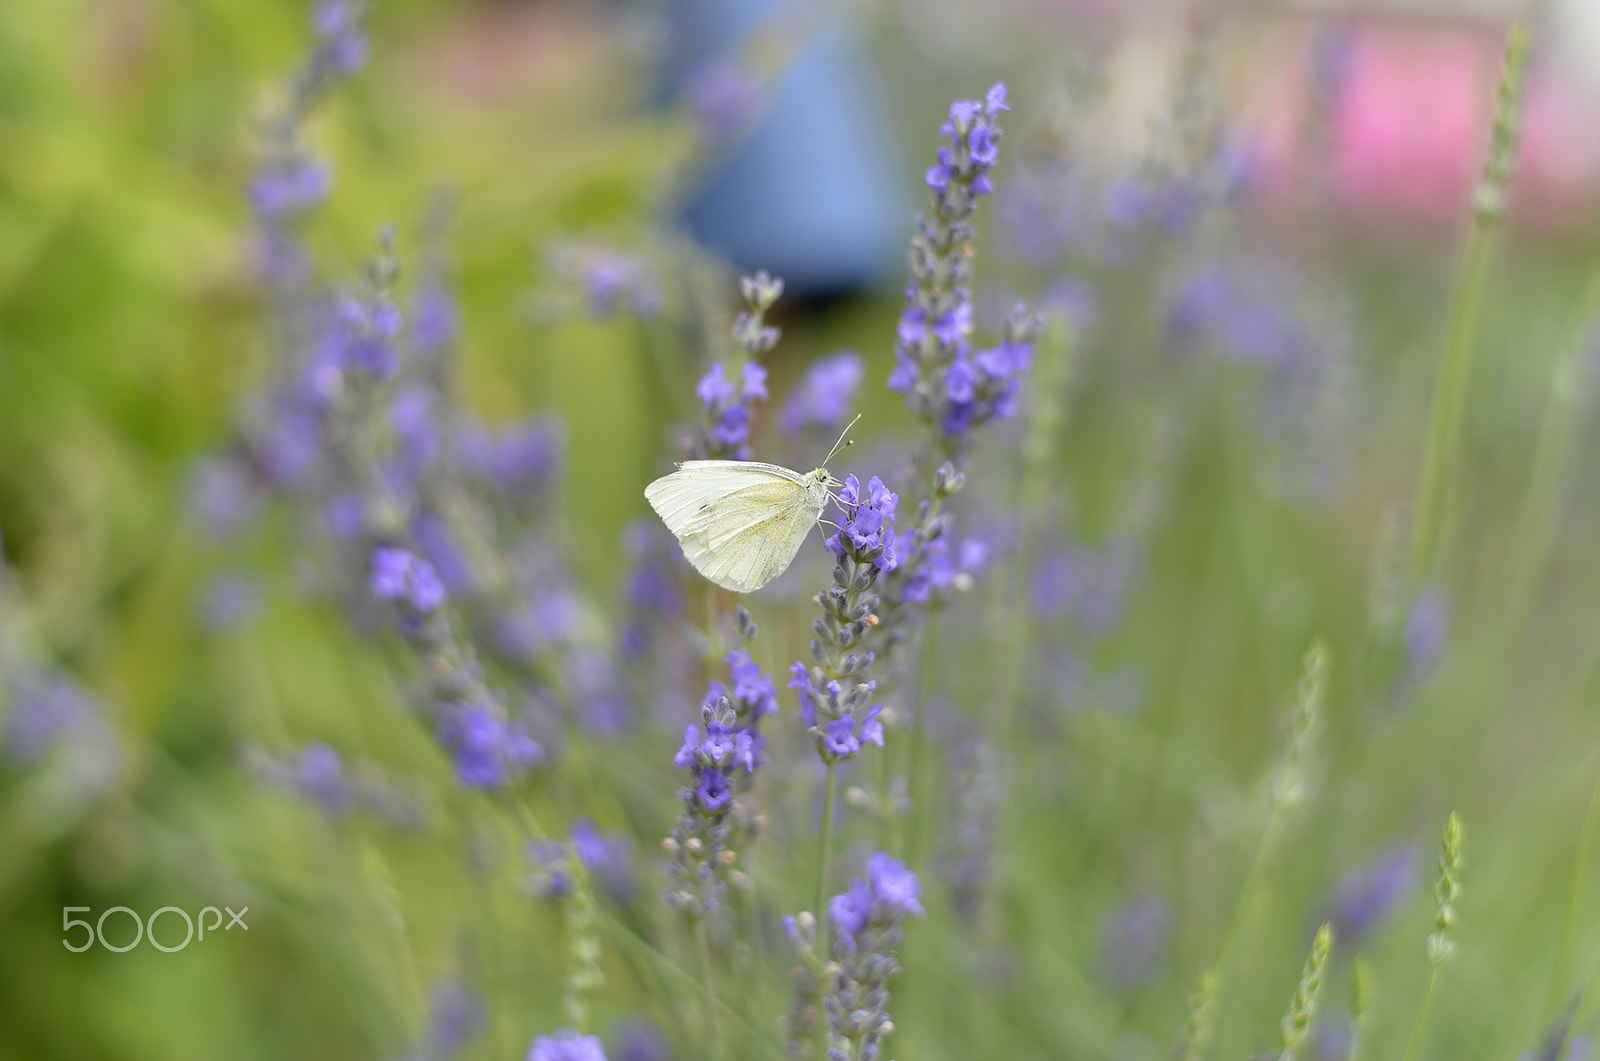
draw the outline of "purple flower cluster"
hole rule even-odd
[[[885,657],[893,658],[910,637],[918,618],[944,605],[953,591],[970,588],[987,559],[987,545],[978,538],[970,538],[961,544],[954,559],[950,556],[949,529],[952,517],[942,510],[944,503],[962,489],[966,477],[947,460],[933,472],[931,496],[919,503],[908,533],[900,544],[901,561],[886,582],[880,621],[874,633],[874,643]]]
[[[942,533],[926,543],[925,556],[905,582],[904,594],[907,601],[922,607],[938,607],[943,605],[953,592],[969,590],[988,564],[989,546],[980,538],[970,537],[961,542],[952,555],[949,536]]]
[[[455,977],[445,977],[435,981],[430,990],[428,1018],[421,1041],[414,1052],[407,1055],[405,1061],[446,1061],[455,1056],[488,1025],[488,1009],[483,994]]]
[[[1107,912],[1101,920],[1098,964],[1101,977],[1113,989],[1125,995],[1148,984],[1159,974],[1168,954],[1176,918],[1169,903],[1154,897],[1142,897],[1120,905]]]
[[[1119,538],[1098,547],[1067,541],[1044,557],[1032,586],[1031,601],[1035,613],[1045,620],[1070,619],[1079,631],[1093,638],[1102,638],[1112,633],[1121,625],[1131,593],[1143,572],[1143,560],[1139,544],[1130,538]]]
[[[712,143],[723,143],[747,132],[753,127],[765,104],[762,84],[730,57],[717,56],[701,64],[688,75],[685,92],[689,107],[702,136]]]
[[[754,660],[747,649],[734,650],[724,661],[730,665],[732,684],[726,691],[720,683],[711,682],[711,696],[728,696],[740,726],[754,732],[761,718],[778,712],[775,682]]]
[[[584,310],[592,320],[605,320],[625,312],[641,320],[653,318],[661,312],[663,301],[661,287],[647,261],[641,256],[594,244],[561,242],[549,245],[545,254],[551,270],[569,287],[578,289]]]
[[[561,1029],[551,1036],[539,1036],[534,1039],[524,1061],[606,1061],[603,1043],[598,1037],[579,1033],[570,1029]]]
[[[393,547],[380,547],[375,549],[372,558],[370,585],[373,593],[380,598],[400,604],[413,612],[424,615],[438,609],[444,602],[447,593],[432,563],[405,549]]]
[[[310,156],[304,145],[303,126],[312,109],[336,82],[358,71],[365,63],[367,46],[364,31],[365,7],[350,0],[325,0],[312,10],[312,25],[317,40],[311,56],[296,75],[289,99],[268,124],[266,147],[250,188],[250,199],[257,219],[265,273],[276,282],[299,287],[309,276],[310,258],[293,231],[300,220],[325,200],[333,183],[328,167]]]
[[[919,879],[905,864],[880,851],[868,857],[866,879],[855,878],[848,891],[833,898],[829,904],[830,963],[825,965],[822,1004],[828,1020],[830,1056],[873,1061],[880,1055],[882,1038],[894,1029],[889,1016],[889,980],[899,972],[897,952],[903,940],[902,922],[908,917],[923,915]],[[793,918],[784,922],[793,942],[805,943]]]
[[[935,195],[940,206],[954,213],[962,208],[961,193],[977,198],[991,193],[992,186],[988,173],[998,159],[998,147],[1002,132],[996,123],[1001,112],[1010,110],[1005,84],[996,84],[989,90],[983,103],[960,99],[952,104],[947,122],[940,127],[940,136],[950,142],[950,146],[939,148],[936,164],[925,173],[925,182]]]
[[[257,172],[249,192],[251,204],[262,222],[283,223],[309,212],[321,204],[326,198],[332,185],[332,178],[326,166],[307,157],[290,154],[264,160]]]
[[[968,586],[983,563],[984,544],[971,539],[952,558],[944,505],[965,483],[957,464],[978,426],[1015,415],[1021,379],[1029,369],[1039,320],[1019,304],[1005,320],[1000,343],[990,349],[973,349],[972,251],[975,234],[971,221],[980,198],[992,190],[989,172],[997,158],[1000,113],[1008,109],[1004,85],[995,85],[982,103],[957,100],[941,133],[950,145],[940,149],[938,164],[927,174],[935,208],[931,217],[919,215],[909,257],[908,299],[897,329],[896,362],[888,386],[906,395],[907,408],[925,424],[924,439],[913,457],[908,496],[916,498],[898,568],[885,583],[885,605],[874,643],[886,657],[893,657],[909,637],[919,617],[944,604],[952,591]]]
[[[852,474],[847,476],[836,498],[842,512],[838,530],[826,540],[826,548],[837,557],[850,559],[859,564],[868,564],[881,573],[894,570],[897,565],[894,521],[899,497],[885,486],[879,477],[874,476],[869,480],[864,496],[857,477]]]
[[[874,612],[879,599],[873,588],[881,574],[896,569],[898,558],[894,521],[899,498],[874,475],[863,492],[857,476],[849,475],[837,498],[840,506],[838,529],[825,543],[835,560],[832,585],[816,597],[823,616],[814,623],[811,645],[812,666],[800,660],[791,665],[789,687],[799,690],[801,723],[807,727],[821,760],[831,765],[853,757],[865,743],[884,744],[881,705],[867,706],[877,688],[877,682],[867,677],[875,654],[858,650],[877,618]]]
[[[884,732],[880,717],[882,705],[867,707],[858,720],[856,716],[863,704],[876,691],[876,681],[870,681],[847,688],[836,678],[827,678],[817,690],[813,670],[798,660],[791,666],[791,680],[788,687],[798,689],[801,702],[800,720],[813,734],[819,754],[824,762],[833,763],[850,758],[860,751],[863,742],[884,746]],[[855,670],[870,664],[872,656],[869,652],[865,657],[848,657],[861,660]]]
[[[736,794],[746,788],[758,765],[758,734],[742,724],[719,683],[714,683],[701,710],[701,723],[687,727],[683,744],[673,759],[676,765],[690,774],[689,783],[678,792],[683,809],[665,846],[670,858],[668,869],[675,885],[663,893],[668,903],[694,920],[715,913],[720,907],[735,856],[732,842],[742,823]]]
[[[1417,889],[1417,851],[1413,845],[1401,845],[1380,851],[1365,863],[1343,874],[1324,903],[1322,920],[1332,925],[1341,945],[1351,950],[1359,949],[1382,922]]]
[[[906,916],[922,916],[925,912],[920,902],[920,885],[916,874],[908,869],[904,863],[883,852],[876,852],[867,859],[867,880],[854,879],[849,891],[833,898],[830,904],[830,923],[838,941],[850,952],[858,952],[858,937],[866,936],[870,930],[880,932],[898,925]],[[840,949],[836,941],[835,957]]]
[[[313,68],[324,68],[331,74],[347,77],[360,71],[366,64],[368,45],[362,24],[366,14],[365,5],[354,0],[323,0],[312,10],[313,28],[319,45],[313,61]]]
[[[753,402],[766,400],[768,396],[766,384],[767,370],[753,360],[742,365],[738,380],[729,378],[723,364],[713,364],[695,388],[709,428],[709,436],[715,452],[738,459],[748,459],[750,452],[748,441]]]
[[[7,651],[0,647],[0,703],[8,708],[0,724],[0,762],[18,769],[42,766],[47,761],[71,780],[75,796],[90,800],[106,789],[121,775],[124,761],[121,742],[99,703],[73,679],[51,667],[18,666],[6,659]]]
[[[896,364],[889,378],[890,388],[906,395],[908,408],[942,435],[942,448],[951,453],[970,430],[991,419],[1012,417],[1020,378],[1028,370],[1037,321],[1020,305],[1007,320],[1001,343],[990,350],[972,350],[973,315],[970,260],[974,231],[970,223],[979,199],[993,190],[988,172],[998,158],[999,114],[1008,109],[1005,85],[995,85],[984,102],[956,101],[940,133],[950,144],[939,149],[938,163],[927,172],[927,183],[933,194],[934,215],[918,217],[918,235],[912,240],[907,304],[897,329]]]
[[[584,818],[573,824],[570,840],[566,844],[535,840],[528,842],[527,856],[534,869],[526,881],[530,891],[543,899],[566,899],[574,892],[572,859],[576,858],[591,877],[598,878],[606,893],[617,903],[626,903],[634,890],[632,841],[622,833],[603,833],[592,819]]]
[[[407,829],[419,827],[424,812],[417,796],[370,766],[352,767],[331,746],[321,742],[312,742],[285,756],[274,756],[256,748],[245,748],[245,764],[256,779],[316,804],[332,818],[341,818],[354,811],[361,811],[398,828]]]
[[[852,350],[842,350],[833,355],[813,361],[799,385],[793,390],[780,415],[780,425],[785,432],[795,436],[813,428],[829,431],[838,429],[846,420],[854,396],[865,376],[865,363],[860,354]]]
[[[741,278],[741,293],[745,303],[732,328],[733,340],[743,357],[736,371],[714,362],[697,385],[696,392],[701,404],[703,417],[684,447],[690,459],[750,459],[749,432],[754,402],[768,400],[767,370],[756,360],[771,350],[779,340],[780,330],[765,323],[765,315],[781,295],[784,282],[763,272]]]
[[[49,767],[68,782],[64,789],[73,801],[91,801],[113,784],[122,774],[124,759],[121,741],[99,702],[86,689],[64,671],[45,661],[41,647],[32,639],[27,606],[12,573],[0,553],[0,765],[21,769]]]
[[[456,456],[462,470],[481,486],[519,511],[539,501],[559,478],[565,447],[565,424],[553,416],[537,416],[492,431],[474,418],[463,417],[458,423],[455,435]]]
[[[440,706],[439,733],[441,742],[454,758],[458,778],[465,787],[488,789],[501,787],[522,774],[544,758],[543,748],[529,735],[525,724],[507,719],[498,704],[464,701]]]
[[[399,340],[402,327],[402,315],[383,286],[361,295],[345,294],[339,297],[322,334],[322,345],[311,371],[312,387],[324,398],[333,398],[347,376],[359,374],[378,380],[393,380],[400,368]]]
[[[1176,283],[1166,311],[1167,338],[1175,355],[1218,371],[1247,371],[1259,378],[1261,396],[1254,412],[1254,428],[1275,443],[1271,451],[1283,465],[1284,486],[1315,496],[1334,486],[1348,458],[1347,440],[1353,415],[1349,393],[1352,374],[1352,329],[1339,304],[1328,296],[1325,285],[1281,258],[1271,257],[1218,262],[1208,256]]]

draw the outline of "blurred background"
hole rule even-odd
[[[615,712],[566,673],[525,798],[562,838],[587,819],[607,845],[605,979],[592,1022],[614,1060],[702,1056],[687,945],[659,901],[679,738],[712,673],[694,662],[711,596],[683,565],[667,566],[677,596],[639,597],[640,556],[673,557],[641,494],[675,459],[705,365],[725,353],[742,271],[785,278],[755,456],[810,469],[849,416],[804,408],[811,365],[841,352],[858,444],[834,470],[891,476],[918,426],[887,387],[912,235],[949,103],[1005,81],[1012,103],[994,190],[978,216],[976,330],[992,338],[1020,299],[1047,321],[1020,415],[974,445],[958,525],[989,540],[991,565],[950,607],[922,702],[938,751],[924,882],[930,916],[910,929],[891,1056],[1168,1057],[1220,939],[1235,940],[1215,1057],[1270,1051],[1316,923],[1333,920],[1339,947],[1307,1057],[1349,1057],[1351,956],[1370,957],[1369,1053],[1404,1050],[1425,987],[1438,829],[1459,810],[1469,837],[1457,956],[1440,976],[1424,1057],[1535,1057],[1588,1056],[1600,921],[1586,858],[1600,743],[1592,406],[1600,365],[1592,282],[1600,177],[1600,6],[1586,0],[1306,0],[1210,6],[1119,0],[571,3],[381,0],[368,6],[364,53],[302,125],[329,184],[299,232],[326,283],[356,284],[390,226],[405,285],[438,282],[452,294],[453,394],[487,426],[550,425],[560,467],[517,517],[543,529],[575,603],[553,621],[602,642],[638,620],[686,654],[679,671],[638,671],[607,655]],[[560,1023],[567,925],[508,806],[460,788],[426,728],[404,710],[417,667],[371,614],[353,614],[330,580],[330,554],[293,504],[239,490],[222,458],[247,452],[283,367],[258,193],[271,136],[319,31],[309,4],[226,0],[0,0],[0,942],[0,1059],[512,1057]],[[1475,359],[1438,565],[1407,583],[1403,558],[1439,367],[1461,313],[1459,263],[1484,165],[1511,19],[1532,33],[1513,179],[1471,331]],[[816,779],[786,691],[771,741],[780,770],[745,915],[765,926],[719,958],[747,975],[748,1053],[779,1057],[789,961],[775,917],[804,906]],[[248,931],[216,932],[177,953],[63,949],[62,909],[250,907]],[[1271,846],[1259,842],[1303,655],[1315,636],[1332,647],[1331,695],[1307,796]],[[802,656],[827,557],[814,548],[753,604],[769,673]],[[355,812],[318,786],[314,745],[372,798]],[[856,806],[838,874],[858,873],[871,815]],[[1008,746],[992,722],[1000,699],[1017,701],[1030,738]],[[491,663],[491,679],[536,700],[535,684]],[[1025,438],[1044,440],[1035,478],[1018,459]]]

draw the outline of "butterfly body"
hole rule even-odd
[[[692,566],[711,581],[735,592],[753,592],[787,569],[828,501],[832,479],[824,467],[803,474],[771,463],[722,460],[697,460],[681,462],[676,471],[649,484],[644,494],[678,540]]]

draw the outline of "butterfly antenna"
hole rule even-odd
[[[862,414],[858,414],[844,430],[835,445],[829,452],[823,463],[825,467],[837,451],[841,448],[848,445],[853,445],[853,440],[846,442],[846,437],[850,431],[861,418]]]

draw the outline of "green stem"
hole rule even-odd
[[[722,1054],[717,1013],[716,993],[714,989],[708,927],[707,920],[702,917],[697,920],[695,933],[702,981],[705,997],[710,1061],[720,1061]]]
[[[1569,889],[1568,899],[1547,992],[1546,1013],[1553,1015],[1559,1014],[1558,997],[1560,980],[1569,955],[1568,941],[1573,936],[1584,873],[1592,852],[1597,824],[1600,824],[1600,777],[1597,778],[1591,793],[1582,828]],[[1565,1056],[1579,1013],[1574,1011],[1564,1030],[1562,1041],[1555,1055],[1557,1061]],[[1592,983],[1584,995],[1586,1000],[1593,987]]]
[[[1430,1010],[1438,973],[1436,965],[1431,971],[1426,989],[1413,1031],[1403,1061],[1414,1061],[1421,1041],[1422,1035]]]
[[[816,869],[813,909],[817,922],[818,939],[825,938],[825,910],[823,903],[832,838],[835,798],[837,786],[836,779],[836,764],[830,762],[827,767],[821,827]]]
[[[696,986],[696,977],[657,949],[630,927],[601,909],[596,916],[597,921],[622,947],[649,961],[651,965],[683,984],[686,989]],[[718,1007],[726,1017],[743,1029],[752,1040],[762,1043],[776,1059],[785,1059],[785,1053],[769,1035],[749,1022],[743,1015],[720,1001]]]
[[[1414,586],[1430,576],[1445,532],[1444,510],[1457,487],[1461,431],[1470,387],[1472,356],[1491,250],[1493,224],[1475,217],[1470,227],[1454,291],[1448,343],[1434,390],[1417,499],[1412,539],[1411,569]]]
[[[910,808],[905,839],[905,857],[908,866],[916,870],[919,865],[924,816],[925,793],[926,717],[928,713],[927,695],[931,682],[937,649],[937,613],[930,613],[924,626],[917,688],[911,701],[914,706],[907,773]]]
[[[1586,405],[1586,387],[1577,377],[1587,369],[1583,363],[1591,325],[1600,309],[1600,270],[1593,274],[1573,337],[1552,369],[1527,484],[1507,554],[1503,586],[1496,598],[1504,603],[1499,610],[1495,644],[1507,645],[1510,632],[1524,629],[1525,616],[1555,542],[1562,513],[1570,498],[1576,461],[1579,457],[1578,431]]]
[[[1268,854],[1274,844],[1281,819],[1281,805],[1275,802],[1253,853],[1213,965],[1219,978],[1226,984],[1227,962],[1238,938]],[[1213,1028],[1213,1042],[1218,1041],[1225,1014],[1224,996],[1217,999]]]

